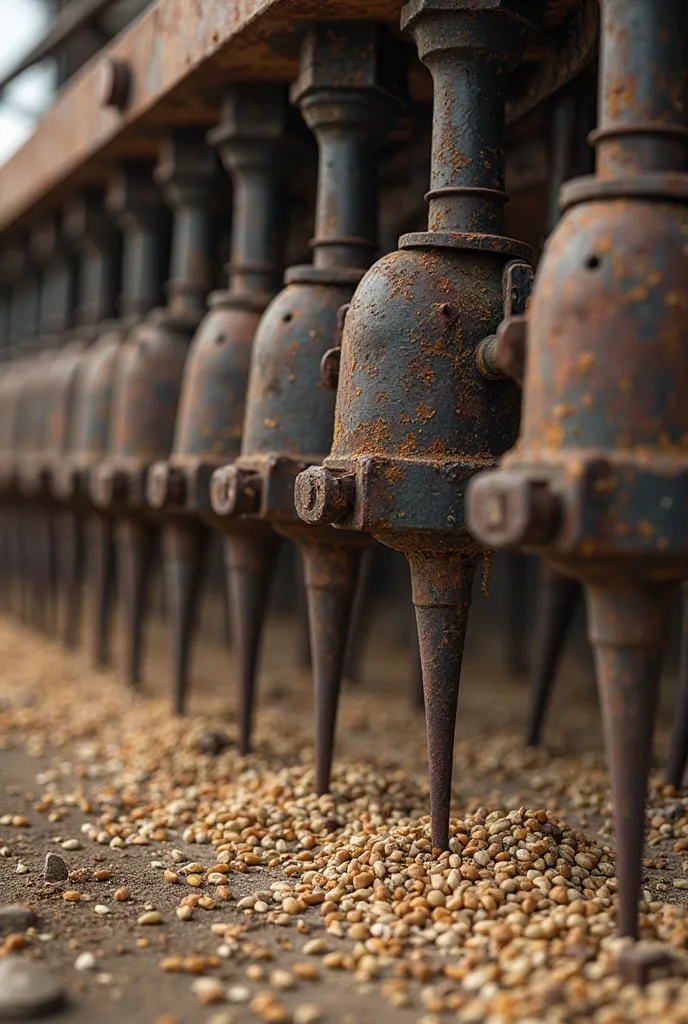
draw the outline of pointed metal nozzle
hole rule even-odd
[[[688,759],[688,583],[684,583],[682,601],[682,628],[677,690],[674,715],[673,729],[666,774],[666,782],[677,789],[681,788]]]
[[[57,598],[57,553],[55,520],[53,511],[48,508],[38,508],[33,517],[35,532],[28,536],[29,558],[32,569],[33,607],[33,620],[37,628],[49,634],[54,633]]]
[[[164,577],[169,613],[169,623],[172,636],[174,712],[180,716],[185,713],[188,684],[190,653],[197,620],[198,605],[204,574],[209,537],[207,528],[196,522],[180,522],[167,523],[163,528],[163,545]]]
[[[665,584],[625,584],[611,582],[606,584],[588,583],[586,589],[590,641],[593,645],[603,717],[607,755],[610,769],[617,852],[617,872],[619,891],[617,930],[621,936],[638,938],[638,901],[642,880],[642,861],[645,819],[645,802],[652,751],[653,731],[663,652],[665,646],[673,587]]]
[[[358,570],[358,580],[351,611],[347,643],[344,664],[343,675],[349,682],[358,683],[361,677],[361,660],[371,623],[371,618],[368,612],[372,579],[372,568],[375,546],[366,546],[363,551]]]
[[[339,695],[345,661],[351,616],[358,581],[359,569],[364,549],[364,544],[336,543],[336,537],[334,543],[314,542],[300,545],[304,563],[309,616],[309,633],[315,692],[316,728],[315,733],[315,789],[319,796],[329,790]]]
[[[417,627],[415,617],[415,608],[414,610],[414,620],[411,624],[411,634],[409,649],[411,661],[411,680],[410,699],[411,707],[417,711],[424,711],[425,705],[425,701],[423,683],[423,675]]]
[[[147,615],[149,591],[157,537],[157,525],[144,520],[126,518],[117,523],[117,556],[118,572],[121,588],[121,600],[125,618],[126,676],[131,686],[138,689],[140,685],[145,621]]]
[[[112,616],[115,588],[116,555],[115,550],[114,525],[111,518],[95,514],[88,524],[88,569],[93,603],[92,640],[92,655],[93,663],[98,669],[110,665],[110,647]]]
[[[567,636],[581,600],[581,589],[579,581],[549,569],[543,562],[539,587],[539,605],[534,657],[534,668],[530,686],[530,706],[525,739],[526,747],[538,747],[541,741],[544,723],[554,687],[557,671]]]
[[[85,566],[85,548],[84,525],[82,517],[72,510],[63,509],[56,516],[57,542],[57,553],[60,587],[62,594],[64,619],[62,636],[65,644],[71,648],[76,646],[80,632],[82,596]]]
[[[431,836],[433,848],[448,849],[455,726],[464,646],[472,593],[472,587],[478,555],[473,548],[465,552],[436,552],[412,554],[409,558],[421,658],[425,707],[430,785]]]
[[[225,563],[230,604],[233,641],[236,659],[238,686],[238,750],[243,757],[251,751],[254,689],[262,631],[270,586],[276,565],[281,539],[270,529],[265,528],[252,535],[245,533],[227,535],[225,539]]]
[[[505,553],[504,559],[506,574],[507,607],[506,624],[506,659],[508,671],[515,676],[527,673],[529,664],[528,651],[528,572],[530,557],[514,551]]]

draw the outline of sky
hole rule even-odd
[[[0,97],[0,165],[5,162],[14,151],[19,148],[31,132],[36,119],[50,102],[54,72],[50,61],[45,64],[30,69],[8,87]],[[7,70],[23,57],[42,37],[47,28],[49,17],[48,5],[40,0],[0,0],[0,74]]]

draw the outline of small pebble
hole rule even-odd
[[[32,911],[27,908],[20,905],[9,905],[0,908],[0,935],[22,932],[36,924],[36,918]]]
[[[87,971],[95,969],[96,965],[96,958],[92,952],[82,952],[76,959],[74,966],[76,970],[83,971]]]
[[[81,901],[81,893],[76,890],[68,890],[63,893],[63,900],[67,902],[71,902],[75,903]]]
[[[83,849],[83,846],[80,840],[75,838],[74,838],[63,841],[60,845],[63,850],[70,851],[75,851]]]
[[[9,1020],[41,1015],[61,1006],[64,1000],[64,991],[59,980],[40,965],[22,958],[6,957],[0,960],[0,1019]]]
[[[61,856],[53,852],[47,852],[45,860],[43,874],[46,881],[53,882],[66,880],[68,878],[69,870],[66,862]]]
[[[130,898],[130,892],[127,887],[123,887],[116,889],[113,895],[114,900],[118,902],[127,902]]]
[[[176,907],[176,915],[180,921],[188,921],[192,919],[193,915],[193,908],[187,905]]]
[[[94,911],[97,915],[101,916],[105,916],[110,913],[110,909],[107,905],[97,904],[94,907]]]
[[[16,868],[16,873],[25,874],[29,872],[29,868],[23,863],[19,862]]]

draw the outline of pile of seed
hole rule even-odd
[[[668,877],[643,893],[641,928],[644,941],[670,944],[675,956],[667,975],[641,989],[622,982],[612,968],[623,943],[615,938],[616,879],[604,766],[599,755],[524,754],[515,735],[460,737],[457,746],[457,805],[464,813],[452,820],[450,849],[442,854],[430,845],[421,730],[417,719],[394,728],[395,745],[413,769],[402,768],[393,760],[338,761],[331,795],[314,796],[308,720],[297,706],[262,707],[257,755],[242,760],[233,749],[226,714],[219,733],[217,706],[209,701],[207,713],[182,723],[168,716],[166,702],[133,699],[109,679],[97,678],[51,648],[26,656],[34,642],[0,625],[0,648],[16,661],[0,682],[0,746],[21,745],[38,754],[60,750],[53,769],[38,777],[43,793],[36,808],[47,815],[63,848],[76,841],[117,851],[132,845],[148,846],[167,883],[178,893],[176,916],[180,922],[205,919],[218,944],[216,963],[260,956],[260,924],[293,927],[302,959],[289,971],[272,970],[265,990],[223,986],[216,978],[198,978],[194,990],[202,1004],[248,1000],[257,1019],[288,1020],[278,994],[295,982],[350,971],[353,985],[375,986],[391,1007],[417,1006],[422,1024],[432,1024],[445,1013],[470,1024],[663,1021],[688,1024],[688,912],[680,904],[684,879]],[[661,869],[688,848],[688,801],[656,783],[649,802],[649,867]],[[184,953],[183,923],[176,937],[180,949],[162,958],[161,970],[201,973],[214,963],[192,963]],[[69,807],[77,805],[90,816],[80,839],[68,838]],[[383,733],[386,712],[366,693],[348,714],[369,711]],[[513,779],[548,798],[531,806],[514,800]],[[488,779],[480,798],[462,792],[462,775]],[[192,863],[174,844],[180,840],[207,848],[207,855]],[[565,823],[568,810],[585,826],[592,820],[605,842]],[[152,905],[136,918],[142,928],[162,923],[163,915]],[[295,1024],[320,1020],[317,1008],[306,1002]],[[63,898],[78,902],[79,886],[68,883]],[[65,785],[73,764],[78,766],[79,785]],[[127,901],[130,893],[120,887],[113,899]]]

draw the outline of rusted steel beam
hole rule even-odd
[[[16,77],[32,66],[56,53],[82,30],[97,21],[98,17],[112,4],[114,0],[72,0],[59,13],[41,41],[34,47],[0,79],[0,92]]]
[[[36,132],[0,171],[0,232],[21,224],[26,218],[53,208],[79,185],[105,182],[112,160],[155,156],[156,140],[172,124],[217,124],[221,96],[229,81],[252,80],[291,82],[297,77],[300,43],[308,21],[320,19],[370,19],[397,27],[402,0],[305,0],[208,0],[200,5],[181,0],[158,0],[73,78],[40,123]],[[543,26],[544,38],[526,57],[509,94],[508,121],[521,117],[578,72],[595,54],[597,30],[597,0],[548,0]],[[425,71],[418,62],[410,71],[410,89],[414,97],[430,96],[430,83]]]

